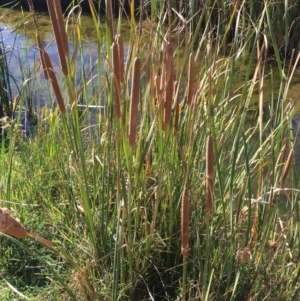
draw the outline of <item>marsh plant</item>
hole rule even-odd
[[[264,27],[272,28],[271,17],[281,3],[264,3],[254,22],[248,10],[255,15],[256,7],[252,2],[235,3],[234,8],[218,2],[210,8],[207,0],[190,18],[172,6],[172,1],[166,1],[168,7],[157,7],[162,1],[149,1],[153,19],[131,17],[125,21],[122,14],[114,21],[110,1],[106,1],[106,16],[99,16],[92,0],[88,1],[97,36],[98,59],[91,69],[97,70],[98,90],[89,95],[90,75],[82,68],[80,85],[74,79],[80,66],[74,58],[81,54],[83,37],[79,9],[71,10],[64,17],[59,0],[47,2],[60,62],[54,62],[41,40],[32,4],[30,13],[36,30],[37,46],[40,54],[35,77],[37,82],[42,75],[46,78],[50,96],[57,100],[55,109],[42,108],[35,136],[16,147],[13,131],[8,152],[1,151],[0,200],[14,217],[18,217],[28,233],[38,233],[21,240],[3,234],[1,241],[2,254],[0,264],[2,286],[0,293],[2,300],[12,298],[42,300],[195,300],[297,300],[299,293],[299,235],[298,176],[294,163],[294,145],[297,141],[290,130],[292,118],[299,106],[287,97],[299,58],[297,51],[290,65],[283,64],[280,48],[275,36],[265,34]],[[119,34],[124,22],[131,29],[128,42]],[[226,32],[235,23],[231,44],[226,40]],[[65,34],[70,20],[76,20],[72,34]],[[202,27],[204,16],[216,25]],[[85,100],[86,109],[82,111],[78,104],[81,99]],[[54,71],[53,64],[60,64],[61,75]],[[282,2],[286,18],[291,9]],[[285,38],[293,24],[286,22]],[[100,110],[90,115],[89,106]],[[74,46],[71,52],[68,46],[70,40]],[[268,51],[271,43],[274,57]],[[91,119],[88,125],[81,118]],[[132,5],[132,17],[136,8]],[[125,44],[129,51],[124,52]]]

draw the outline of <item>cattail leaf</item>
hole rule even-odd
[[[164,111],[163,118],[163,128],[166,129],[166,127],[170,124],[171,118],[172,101],[173,95],[173,51],[172,44],[170,43],[166,43],[166,70],[165,91]]]
[[[114,85],[114,94],[115,112],[115,116],[117,119],[121,118],[121,97],[120,93],[121,81],[121,72],[118,46],[116,43],[113,43],[112,48],[112,58],[113,62],[112,67],[113,65]]]
[[[213,145],[212,136],[209,134],[206,145],[206,207],[209,212],[213,212],[213,197],[214,177],[214,156]]]
[[[189,244],[189,200],[187,184],[185,184],[183,193],[182,198],[181,217],[181,252],[183,256],[187,256],[188,255],[190,251]]]
[[[131,90],[130,110],[129,129],[128,138],[129,136],[129,144],[131,147],[134,145],[136,138],[137,116],[138,118],[138,106],[140,99],[140,77],[141,63],[140,59],[136,57],[134,61],[134,68],[132,85]]]

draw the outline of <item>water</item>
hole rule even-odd
[[[18,10],[0,8],[0,39],[3,43],[11,75],[16,81],[11,81],[11,88],[14,95],[18,95],[20,86],[32,95],[26,95],[26,98],[35,99],[38,107],[42,107],[46,104],[51,106],[55,104],[53,92],[49,84],[45,79],[41,68],[40,55],[36,45],[36,29],[33,22],[33,19],[29,12],[22,12]],[[77,51],[74,50],[75,46],[74,27],[79,21],[79,15],[72,15],[68,20],[68,28],[69,46],[71,55],[76,57],[77,65],[74,81],[78,92],[83,86],[82,79],[87,76],[88,100],[84,99],[84,103],[88,102],[91,106],[95,105],[99,106],[103,105],[103,98],[100,91],[102,80],[98,78],[98,59],[103,75],[105,71],[104,68],[106,51],[104,23],[100,28],[103,41],[100,46],[97,43],[97,35],[92,18],[87,15],[80,15],[82,45],[78,45]],[[43,44],[52,61],[53,66],[61,87],[64,87],[64,78],[60,70],[56,44],[53,34],[52,26],[47,13],[39,12],[35,14],[39,30],[39,34],[43,40]],[[123,26],[122,35],[126,37],[126,30],[127,26]],[[125,58],[128,52],[128,47],[124,46]]]
[[[36,45],[35,34],[35,30],[32,23],[16,28],[15,21],[9,23],[9,19],[5,19],[6,23],[0,23],[2,41],[11,74],[16,82],[11,81],[11,87],[14,94],[18,93],[17,87],[22,87],[26,82],[26,86],[34,89],[27,89],[35,92],[34,98],[38,97],[38,102],[41,107],[48,103],[52,104],[53,96],[49,96],[50,89],[49,89],[43,74],[40,68],[40,55]],[[53,33],[48,19],[46,15],[40,15],[39,18],[43,17],[45,22],[41,29],[44,46],[52,60],[52,63],[57,76],[62,84],[63,79],[59,65],[59,61],[57,53],[56,43],[53,39]],[[77,53],[78,62],[82,61],[83,64],[78,63],[78,69],[75,77],[75,81],[78,86],[80,85],[82,72],[89,73],[92,65],[96,64],[98,56],[98,52],[97,48],[93,42],[88,40],[83,43],[82,60],[79,59],[80,52]],[[97,70],[96,68],[91,72],[90,93],[92,93],[92,89],[97,81]],[[73,54],[74,48],[72,41],[70,44],[70,50]],[[102,51],[105,51],[104,46]],[[38,78],[35,77],[38,73]],[[38,68],[39,72],[36,72]]]

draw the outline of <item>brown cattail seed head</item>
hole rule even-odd
[[[65,54],[66,46],[63,44],[68,42],[64,40],[67,39],[65,34],[62,35],[60,26],[61,26],[60,22],[62,22],[58,18],[57,12],[56,11],[56,7],[60,5],[59,0],[47,0],[47,4],[51,21],[54,33],[58,51],[59,56],[61,65],[62,72],[66,75],[68,74],[68,70],[67,65]]]

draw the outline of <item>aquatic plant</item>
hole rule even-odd
[[[276,61],[268,65],[268,36],[260,36],[264,25],[270,24],[271,4],[266,4],[258,14],[254,5],[250,14],[257,16],[253,24],[247,12],[249,3],[235,3],[228,19],[224,15],[230,7],[209,5],[209,1],[204,2],[198,22],[196,16],[187,21],[180,10],[174,11],[175,2],[150,1],[151,13],[158,15],[158,21],[131,18],[124,23],[131,28],[128,42],[119,34],[124,21],[122,15],[113,23],[110,1],[106,2],[108,14],[99,16],[92,0],[88,0],[97,39],[97,61],[88,73],[74,58],[79,53],[82,59],[82,27],[79,16],[73,11],[64,17],[66,24],[75,19],[74,31],[68,35],[58,34],[54,35],[60,60],[61,75],[53,71],[53,59],[38,37],[41,68],[36,68],[35,78],[48,77],[49,96],[59,103],[57,109],[43,108],[35,137],[16,146],[17,133],[13,132],[8,152],[1,151],[0,168],[7,171],[0,179],[0,197],[3,206],[10,207],[27,230],[39,234],[21,241],[5,236],[1,245],[8,250],[0,260],[1,274],[7,286],[20,296],[34,296],[35,300],[55,299],[86,300],[236,300],[270,299],[293,300],[298,297],[299,272],[295,262],[299,255],[299,235],[298,176],[294,163],[296,153],[291,121],[299,106],[293,106],[288,96],[299,58],[286,70],[281,60],[279,43],[273,43]],[[51,21],[56,28],[63,18],[58,1],[48,2],[52,7]],[[98,87],[91,96],[88,92],[92,70],[97,70]],[[234,18],[236,22],[231,45],[227,39]],[[74,53],[62,49],[72,39]],[[81,70],[82,80],[78,83],[74,79],[77,69]],[[196,26],[195,32],[185,30],[191,22]],[[78,104],[84,99],[86,108],[82,111]],[[36,272],[26,269],[33,261]],[[65,30],[61,24],[55,30],[59,33]],[[97,110],[93,116],[88,107]],[[36,23],[37,37],[41,34]],[[0,290],[5,297],[10,293]],[[209,22],[203,27],[203,18]],[[194,9],[198,3],[191,1]]]

